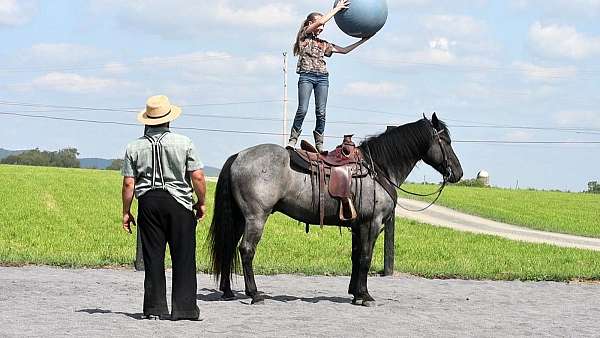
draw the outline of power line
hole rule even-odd
[[[0,115],[5,115],[29,118],[33,118],[84,123],[103,124],[140,127],[140,125],[135,123],[122,122],[118,121],[94,120],[88,119],[71,118],[40,115],[27,114],[4,112],[0,112]],[[492,144],[517,144],[524,145],[547,144],[561,144],[565,145],[569,144],[590,145],[600,144],[600,141],[513,141],[491,140],[452,140],[456,143],[469,143]],[[250,131],[206,128],[188,127],[172,127],[172,129],[181,130],[212,132],[226,133],[243,134],[278,136],[282,136],[284,134],[272,132]],[[333,138],[339,138],[342,136],[326,135],[324,137]],[[355,137],[358,139],[365,139],[362,137]]]
[[[411,61],[384,59],[368,58],[362,57],[363,60],[373,63],[387,65],[396,65],[417,66],[443,68],[454,71],[461,71],[470,69],[477,70],[511,72],[526,72],[534,76],[559,79],[576,77],[576,73],[600,74],[600,70],[595,69],[575,68],[562,69],[557,66],[552,66],[548,67],[542,66],[536,66],[544,69],[528,69],[522,66],[515,66],[509,67],[497,66],[473,65],[439,63],[417,62]],[[573,75],[559,75],[566,72],[573,72]]]
[[[500,125],[494,124],[482,124],[478,122],[450,119],[446,121],[452,121],[470,123],[469,125],[459,124],[450,124],[449,126],[453,128],[494,129],[509,129],[566,132],[578,134],[583,134],[596,135],[600,134],[600,129],[587,128],[583,127],[555,127],[533,126]],[[101,108],[82,106],[50,105],[46,104],[6,101],[0,100],[0,105],[31,107],[36,108],[43,108],[62,109],[60,110],[39,110],[19,111],[15,113],[34,112],[42,112],[46,113],[53,112],[88,111],[101,111],[120,112],[137,113],[140,111],[133,108]],[[283,118],[237,116],[233,115],[186,113],[185,116],[205,118],[213,118],[243,120],[266,121],[281,122]],[[275,103],[284,102],[281,100],[256,100],[252,101],[241,101],[180,105],[183,107],[195,107],[224,106],[267,103]],[[392,121],[383,123],[363,121],[357,121],[331,120],[326,123],[332,124],[384,126],[396,125],[400,123]],[[352,110],[359,111],[385,113],[391,115],[414,117],[412,114],[397,114],[385,111],[332,105],[331,108]],[[305,122],[315,122],[310,119]]]

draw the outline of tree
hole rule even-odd
[[[79,154],[76,148],[66,148],[55,152],[45,151],[41,151],[37,148],[32,150],[26,151],[18,155],[11,155],[1,161],[0,163],[7,164],[38,166],[66,167],[73,168],[80,168],[80,161],[76,158]]]
[[[107,167],[106,170],[121,170],[121,169],[123,165],[123,159],[113,159],[110,166]]]
[[[598,181],[590,181],[592,182],[588,182],[588,188],[587,192],[590,193],[600,194],[600,183],[599,185]]]

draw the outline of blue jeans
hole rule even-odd
[[[314,90],[315,94],[315,102],[316,122],[315,131],[322,135],[324,133],[326,109],[329,83],[328,74],[306,73],[300,73],[298,84],[298,107],[293,124],[293,128],[300,132],[305,116],[306,116],[312,91]]]

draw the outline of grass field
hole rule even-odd
[[[516,190],[493,188],[483,188],[448,186],[437,203],[445,206],[471,214],[504,222],[540,230],[594,237],[600,237],[600,194],[571,193],[527,190]],[[403,188],[415,192],[434,192],[437,186],[417,184],[405,184]],[[402,192],[401,196],[409,197]]]
[[[131,266],[135,252],[135,236],[127,234],[120,229],[120,178],[117,172],[88,170],[9,166],[1,165],[0,173],[0,264],[45,264],[72,267]],[[426,277],[478,279],[566,280],[575,279],[600,279],[600,253],[589,251],[515,242],[490,236],[468,234],[398,219],[396,235],[396,270]],[[309,234],[304,234],[304,226],[280,214],[275,214],[269,220],[255,260],[256,271],[261,274],[288,273],[349,275],[350,269],[350,234],[346,229],[328,228],[321,231],[317,225]],[[211,214],[198,227],[198,269],[207,271],[207,254],[203,246]],[[382,236],[378,244],[372,270],[377,272],[382,270]],[[208,209],[212,210],[215,183],[209,183]]]

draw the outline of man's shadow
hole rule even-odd
[[[300,297],[285,295],[270,296],[270,295],[263,294],[263,297],[268,300],[272,300],[287,303],[287,302],[300,301],[310,303],[317,303],[323,301],[327,301],[336,303],[351,304],[351,298],[337,297],[318,296],[316,297]],[[203,288],[197,296],[197,300],[208,302],[221,301],[222,292],[214,289]],[[235,300],[249,299],[250,298],[243,293],[236,292],[234,291],[235,296]]]
[[[131,313],[115,311],[99,309],[80,309],[82,310],[77,310],[74,312],[81,312],[91,314],[89,315],[96,314],[117,314],[126,316],[137,320],[141,320],[143,315],[142,313]]]

